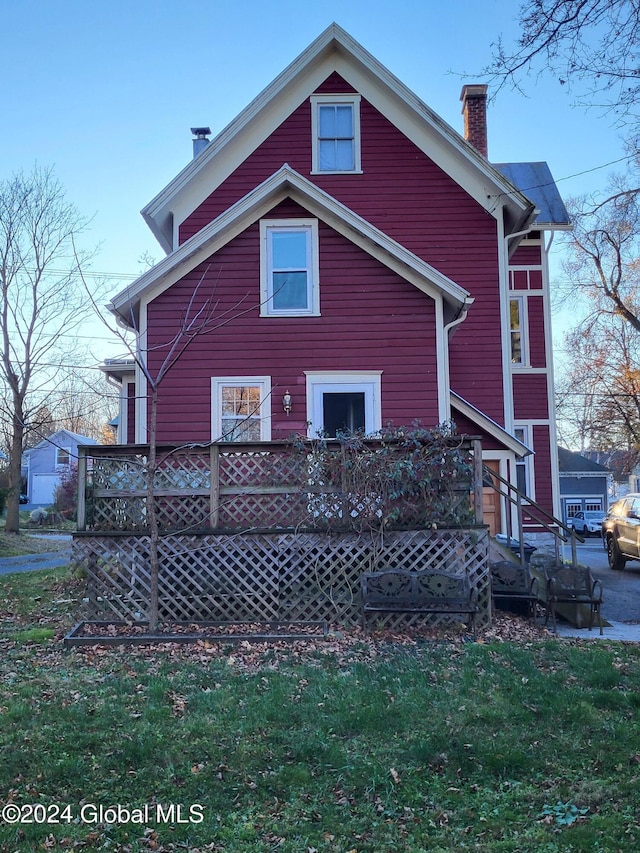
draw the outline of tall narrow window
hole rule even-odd
[[[530,457],[526,457],[516,459],[516,483],[518,491],[527,496],[531,497],[530,466]],[[524,444],[529,446],[529,432],[528,427],[514,427],[514,437]]]
[[[510,330],[511,352],[511,363],[520,365],[524,363],[523,354],[522,319],[522,300],[519,298],[511,298],[509,302],[510,312]]]
[[[232,442],[270,440],[270,379],[266,377],[231,377],[229,378],[212,378],[212,439]]]
[[[356,95],[319,95],[311,97],[312,111],[313,158],[312,168],[313,172],[338,173],[361,172],[360,151],[360,97]]]
[[[299,316],[319,314],[319,279],[317,220],[280,220],[272,221],[262,220],[261,225],[261,314],[265,316]]]

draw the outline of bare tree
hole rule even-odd
[[[189,300],[181,316],[177,318],[176,326],[172,337],[154,351],[156,366],[152,368],[149,364],[149,353],[132,344],[118,325],[106,323],[111,332],[118,337],[143,375],[147,390],[146,398],[148,415],[147,437],[149,449],[144,465],[144,474],[146,481],[146,512],[149,534],[150,587],[148,616],[150,631],[157,631],[159,621],[159,557],[160,533],[155,489],[156,475],[164,460],[158,457],[157,446],[159,395],[161,385],[195,339],[213,333],[229,323],[258,308],[259,304],[253,303],[247,306],[246,297],[242,298],[230,309],[220,310],[215,296],[217,280],[209,275],[211,270],[207,267],[194,287]],[[127,318],[127,325],[139,335],[136,317],[133,311]],[[99,313],[99,308],[87,287],[87,294],[94,304],[95,311]]]
[[[625,189],[625,179],[621,177],[610,184],[608,197],[601,203],[589,197],[571,201],[569,206],[574,227],[572,233],[567,237],[570,254],[564,265],[568,280],[559,288],[560,298],[578,299],[580,304],[587,309],[592,320],[603,314],[620,317],[636,331],[640,331],[640,211],[639,192]]]
[[[575,91],[581,104],[605,107],[634,122],[638,121],[637,104],[640,94],[640,77],[638,65],[638,50],[640,46],[640,3],[636,0],[533,0],[520,6],[517,17],[521,33],[514,46],[506,46],[501,38],[495,46],[491,64],[485,70],[500,87],[509,83],[518,88],[523,76],[537,69],[553,74],[559,83]]]
[[[556,388],[560,433],[566,445],[578,447],[582,451],[587,449],[608,450],[640,450],[640,339],[635,330],[620,315],[601,313],[582,324],[566,337],[566,348],[569,359],[564,373],[559,376]]]
[[[57,385],[51,404],[55,420],[56,428],[63,428],[75,433],[99,440],[103,439],[105,426],[117,413],[118,404],[116,399],[104,391],[104,375],[95,376],[96,371],[88,371],[77,368],[69,371]]]
[[[21,457],[30,417],[44,405],[42,390],[61,366],[69,364],[74,350],[73,335],[90,311],[79,277],[80,266],[85,260],[75,250],[74,241],[86,227],[86,221],[66,199],[62,188],[50,169],[35,168],[30,174],[19,173],[0,183],[0,379],[8,392],[5,406],[9,419],[9,489],[6,525],[7,532],[18,532]]]

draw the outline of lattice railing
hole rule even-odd
[[[311,442],[225,443],[193,447],[157,446],[158,465],[153,481],[157,522],[161,532],[200,533],[209,530],[323,530],[327,529],[378,530],[382,527],[408,528],[481,522],[481,448],[479,440],[452,436],[448,444],[437,445],[434,457],[416,458],[416,448],[395,441],[361,442],[356,450],[338,442]],[[148,529],[147,486],[148,450],[146,446],[80,447],[78,530],[144,532]],[[424,486],[423,470],[430,471],[429,487]]]
[[[439,568],[466,576],[478,592],[479,626],[490,622],[488,536],[486,528],[465,529],[390,531],[378,536],[371,533],[249,533],[239,534],[169,535],[161,538],[159,588],[161,619],[165,622],[219,621],[232,622],[261,622],[326,621],[347,626],[358,624],[360,617],[360,574],[389,567],[416,570]],[[146,619],[149,599],[149,538],[144,535],[114,535],[77,534],[73,543],[73,561],[87,576],[90,619],[136,621]],[[452,617],[385,614],[375,624],[393,629],[427,619],[431,624],[442,624]]]

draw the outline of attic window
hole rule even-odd
[[[70,451],[65,448],[58,447],[56,450],[56,466],[68,466],[70,463]]]
[[[353,94],[349,95],[317,95],[311,97],[313,154],[312,155],[312,173],[361,173],[360,138],[360,96]]]

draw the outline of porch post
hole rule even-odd
[[[219,522],[220,483],[219,456],[219,445],[212,443],[210,446],[210,509],[209,516],[211,529],[217,529]]]
[[[77,529],[84,532],[86,528],[86,482],[87,468],[86,447],[82,446],[78,446],[78,491],[77,498],[78,502],[77,509]]]
[[[483,472],[482,449],[482,440],[473,438],[472,442],[474,465],[473,477],[474,481],[474,503],[475,523],[479,525],[483,525]]]

